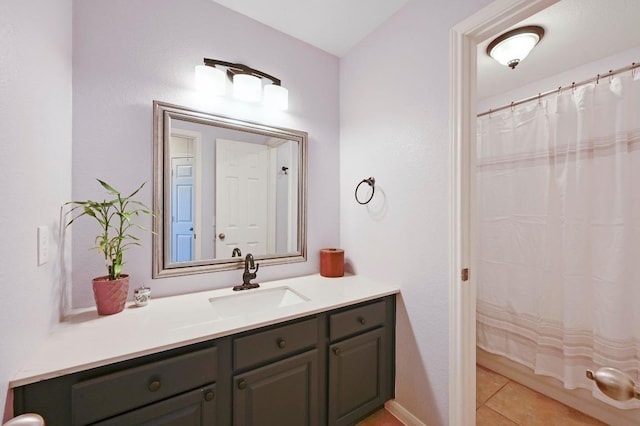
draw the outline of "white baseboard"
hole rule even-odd
[[[406,426],[426,426],[426,424],[422,422],[410,412],[407,410],[394,399],[385,402],[385,409],[389,412]]]

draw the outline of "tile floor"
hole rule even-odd
[[[397,419],[387,411],[385,409],[381,409],[365,419],[355,426],[403,426],[403,423]]]
[[[530,389],[481,366],[476,366],[476,426],[577,426],[590,425],[607,426],[601,422]]]
[[[481,366],[476,366],[476,426],[608,426],[603,423],[511,380]],[[355,426],[403,426],[403,424],[387,411],[382,408]]]

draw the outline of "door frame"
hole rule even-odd
[[[476,316],[475,245],[475,234],[471,222],[476,207],[472,201],[475,188],[472,172],[475,165],[475,146],[476,96],[476,50],[479,43],[496,35],[532,15],[550,6],[560,0],[495,0],[473,15],[453,27],[450,32],[450,170],[450,215],[449,328],[449,425],[475,425],[475,385],[476,337],[475,328]],[[467,267],[470,271],[468,281],[463,281],[461,271]]]

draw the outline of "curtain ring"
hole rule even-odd
[[[368,204],[370,202],[374,195],[375,191],[375,178],[371,177],[364,179],[356,186],[355,193],[355,198],[358,203],[362,205]],[[372,191],[370,196],[366,201],[362,202],[358,197],[358,191],[359,187],[364,183],[367,183],[372,189]]]

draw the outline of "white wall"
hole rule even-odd
[[[339,62],[337,58],[207,0],[75,0],[73,14],[73,97],[73,197],[82,199],[100,197],[104,194],[94,178],[102,178],[124,192],[132,190],[143,181],[149,182],[142,192],[143,201],[152,205],[152,100],[157,100],[274,125],[303,130],[309,132],[308,203],[308,262],[260,268],[259,281],[263,281],[318,272],[319,248],[339,245],[339,111]],[[205,57],[243,63],[278,77],[289,90],[289,111],[269,115],[258,107],[249,107],[231,100],[213,101],[200,98],[193,88],[193,67]],[[235,285],[241,278],[241,270],[174,278],[151,280],[151,234],[142,234],[142,246],[127,251],[125,269],[132,277],[131,288],[149,284],[155,297]],[[90,279],[104,273],[104,266],[95,251],[89,251],[98,226],[87,220],[73,224],[73,306],[93,306]],[[144,224],[152,227],[150,218]]]
[[[398,283],[402,290],[397,316],[396,401],[427,425],[448,425],[448,338],[449,163],[449,29],[485,5],[490,1],[457,0],[446,2],[411,0],[391,20],[342,59],[340,75],[341,97],[340,171],[341,175],[341,242],[351,268],[360,274]],[[354,189],[360,180],[370,176],[376,178],[376,193],[369,207],[358,205],[354,199]]]
[[[616,53],[601,59],[580,66],[553,76],[523,85],[517,89],[478,100],[477,107],[478,113],[482,113],[490,109],[495,109],[526,98],[555,89],[559,87],[567,88],[571,87],[572,82],[578,82],[593,78],[599,74],[604,75],[610,70],[625,67],[640,62],[640,45],[638,47],[621,52]],[[604,77],[602,81],[607,81]]]
[[[57,258],[58,254],[59,210],[61,205],[71,197],[71,48],[71,0],[3,0],[0,4],[0,144],[2,151],[0,158],[0,198],[4,201],[0,215],[0,231],[3,243],[0,247],[0,382],[0,410],[4,410],[4,421],[12,414],[11,397],[7,397],[8,383],[26,357],[37,349],[37,345],[60,315],[62,273]],[[36,238],[38,225],[49,226],[49,262],[37,267]]]

